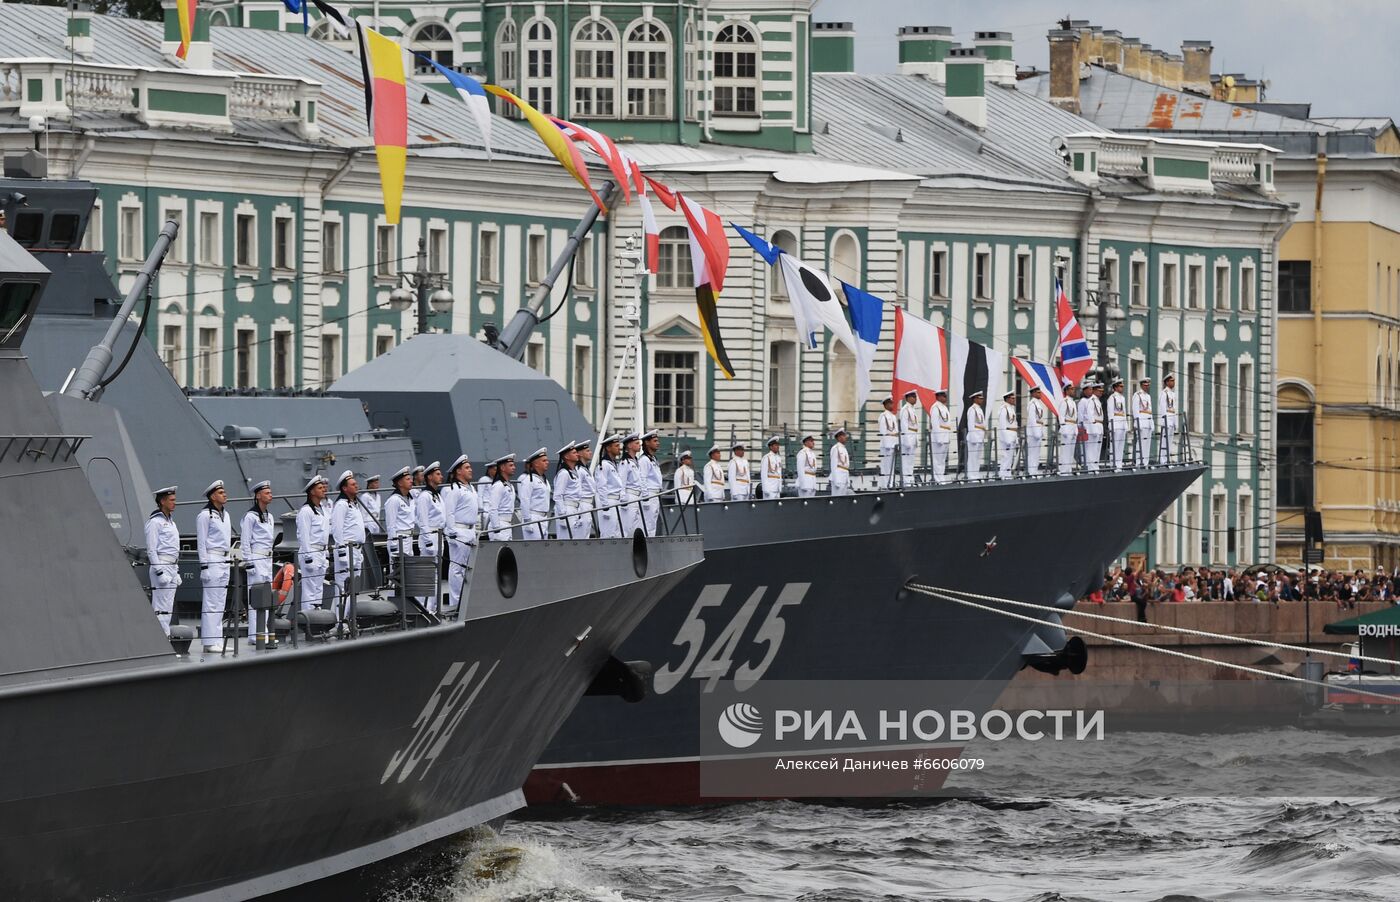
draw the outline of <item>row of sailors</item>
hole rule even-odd
[[[727,465],[721,461],[722,447],[715,443],[708,451],[709,459],[702,471],[699,491],[706,502],[725,501],[743,501],[753,498],[753,476],[743,443],[735,443],[730,447],[731,457]],[[848,445],[849,433],[843,428],[837,430],[827,455],[830,494],[845,495],[852,493],[850,451]],[[796,488],[798,497],[811,497],[817,493],[817,477],[822,455],[817,449],[815,434],[803,435],[796,457]],[[775,436],[767,441],[768,451],[760,461],[759,485],[763,498],[781,497],[786,475],[780,439]],[[691,503],[697,488],[691,452],[686,450],[681,453],[673,479],[676,500],[682,504]]]

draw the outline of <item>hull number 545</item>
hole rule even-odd
[[[783,586],[749,643],[766,647],[757,662],[750,656],[735,668],[735,655],[739,652],[745,632],[768,591],[768,586],[755,587],[724,628],[706,645],[707,626],[702,613],[708,608],[722,606],[732,588],[730,584],[717,584],[704,587],[673,641],[673,645],[686,649],[679,664],[662,666],[654,674],[653,689],[658,695],[668,693],[687,677],[706,680],[704,691],[709,692],[733,670],[733,679],[738,690],[743,692],[759,681],[777,656],[785,634],[783,608],[800,604],[810,588],[810,583],[794,583]]]

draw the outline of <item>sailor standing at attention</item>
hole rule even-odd
[[[1135,466],[1144,467],[1150,464],[1150,451],[1154,425],[1153,405],[1150,393],[1150,379],[1142,378],[1139,382],[1139,389],[1133,394],[1132,404],[1137,440]]]
[[[525,472],[518,478],[517,491],[522,525],[521,530],[523,540],[538,540],[547,538],[546,532],[551,509],[551,493],[550,484],[546,474],[549,462],[548,448],[541,447],[525,459]]]
[[[661,502],[660,494],[664,491],[664,478],[656,458],[660,443],[659,432],[654,429],[642,435],[642,454],[639,460],[644,498],[642,505],[643,519],[646,536],[656,536]]]
[[[497,472],[492,487],[489,505],[489,516],[490,538],[494,541],[510,541],[513,537],[513,521],[516,505],[516,488],[512,481],[516,468],[515,457],[513,453],[497,459]]]
[[[358,591],[358,582],[363,562],[363,546],[367,538],[365,510],[359,499],[358,483],[352,471],[346,469],[339,478],[336,486],[340,494],[333,506],[331,516],[331,532],[335,547],[335,578],[342,619],[349,619],[351,612],[351,596]]]
[[[448,524],[448,507],[441,488],[443,477],[439,461],[433,461],[423,471],[423,485],[414,501],[414,518],[418,531],[417,556],[437,560],[442,547],[442,543]],[[440,598],[419,597],[419,601],[433,613],[439,612]]]
[[[768,452],[764,456],[761,463],[760,487],[764,499],[776,499],[781,497],[784,477],[784,460],[780,450],[780,439],[776,436],[772,436],[767,443]]]
[[[477,480],[476,486],[479,502],[479,507],[481,520],[479,524],[479,534],[487,531],[489,510],[489,500],[497,471],[496,462],[493,460],[485,465],[483,476]]]
[[[426,470],[424,466],[418,465],[412,471],[412,480],[411,495],[416,499],[418,495],[422,490],[425,484],[426,478]]]
[[[472,481],[473,469],[466,454],[462,454],[453,463],[450,469],[454,490],[451,494],[449,505],[445,503],[446,531],[449,557],[448,576],[449,605],[457,611],[460,618],[463,592],[473,556],[478,542],[479,505],[478,491]]]
[[[692,464],[693,454],[688,448],[681,452],[677,466],[673,476],[673,483],[675,502],[679,505],[688,505],[694,500],[696,479]]]
[[[708,452],[709,460],[703,469],[704,483],[704,500],[708,502],[717,502],[725,500],[725,490],[727,482],[727,472],[720,460],[721,450],[719,444],[713,444]]]
[[[384,505],[384,525],[386,530],[390,573],[400,575],[402,571],[400,561],[405,554],[413,555],[413,533],[416,523],[414,500],[411,494],[411,467],[405,466],[391,476],[392,491]]]
[[[893,488],[894,480],[894,459],[895,451],[899,446],[899,419],[895,412],[895,399],[888,395],[883,402],[884,409],[878,419],[878,425],[880,440],[880,488],[885,489]]]
[[[1028,475],[1035,476],[1039,475],[1042,462],[1043,450],[1049,418],[1049,409],[1042,398],[1042,392],[1039,386],[1032,386],[1029,391],[1030,397],[1026,440],[1027,444],[1026,461],[1026,471]]]
[[[803,447],[797,452],[796,463],[797,470],[796,487],[798,497],[815,497],[817,486],[817,472],[819,468],[819,455],[815,448],[815,436],[811,434],[803,435],[802,443]]]
[[[232,530],[230,517],[225,509],[227,494],[222,480],[217,480],[204,491],[208,503],[197,515],[196,524],[198,556],[201,565],[202,599],[201,638],[205,652],[218,652],[222,647],[214,643],[222,640],[222,624],[229,585]]]
[[[1015,390],[1009,390],[1003,393],[1002,404],[998,412],[999,468],[999,478],[1007,479],[1012,476],[1016,454],[1019,442],[1019,423],[1014,402]]]
[[[900,430],[900,467],[903,486],[909,487],[913,486],[913,473],[918,454],[919,442],[922,426],[922,419],[916,391],[910,390],[904,395],[904,403],[899,412]]]
[[[366,478],[364,489],[361,493],[360,500],[367,514],[367,531],[373,535],[382,536],[385,532],[382,519],[381,477],[378,473]]]
[[[741,443],[735,443],[731,449],[731,458],[728,468],[728,482],[731,501],[738,501],[749,500],[751,496],[751,474],[748,463],[745,457],[746,447]]]
[[[1099,469],[1104,437],[1104,405],[1099,395],[1102,385],[1096,381],[1089,381],[1084,384],[1078,407],[1078,414],[1081,427],[1085,430],[1084,453],[1084,464],[1088,472],[1097,472]]]
[[[328,488],[327,479],[317,474],[305,485],[306,501],[297,513],[297,528],[301,610],[307,611],[321,606],[328,564],[327,548],[330,531],[330,513],[324,503]]]
[[[146,522],[144,531],[149,565],[149,576],[152,593],[152,605],[163,631],[169,635],[175,592],[181,582],[178,565],[180,532],[172,519],[176,504],[176,485],[158,489],[154,494],[157,506]]]
[[[615,434],[604,439],[601,446],[602,456],[595,477],[595,498],[600,538],[620,538],[622,534],[618,506],[622,500],[624,490],[621,476],[616,459],[620,451],[621,436]]]
[[[641,470],[638,461],[640,449],[640,434],[633,432],[623,438],[623,456],[618,462],[618,472],[622,480],[624,505],[619,510],[623,537],[631,537],[637,529],[641,529],[641,514],[639,503],[642,496]]]
[[[1178,426],[1179,425],[1174,373],[1167,373],[1164,377],[1164,386],[1159,395],[1159,407],[1161,418],[1161,437],[1158,462],[1164,465],[1170,462],[1173,454],[1181,456],[1176,447]]]
[[[1110,431],[1112,468],[1115,472],[1122,471],[1124,449],[1128,428],[1128,401],[1123,392],[1124,384],[1122,378],[1113,380],[1112,392],[1107,399],[1107,417]]]
[[[829,491],[832,496],[847,495],[852,493],[850,470],[850,457],[849,450],[846,445],[848,434],[844,428],[839,428],[834,435],[835,441],[829,452],[830,471],[829,482]]]
[[[251,487],[254,500],[252,506],[242,518],[239,531],[247,586],[271,583],[273,576],[273,547],[275,543],[275,521],[269,510],[272,499],[272,488],[269,480],[262,480]],[[257,641],[257,612],[249,608],[247,612],[249,641]],[[264,639],[270,643],[272,637],[266,633],[266,621],[264,621]]]
[[[553,486],[554,511],[555,517],[553,533],[558,539],[587,538],[587,532],[579,532],[578,513],[582,508],[581,481],[578,464],[579,458],[576,442],[568,442],[558,450],[558,460]]]
[[[987,421],[985,409],[985,393],[979,389],[970,396],[967,410],[967,430],[966,441],[967,451],[966,472],[968,480],[981,480],[984,452],[987,435]]]
[[[1058,412],[1059,424],[1058,471],[1060,475],[1067,475],[1072,472],[1075,461],[1075,451],[1078,445],[1079,410],[1084,401],[1075,401],[1072,384],[1065,384]],[[1086,384],[1084,395],[1089,394]]]
[[[956,431],[956,424],[947,405],[948,393],[946,389],[940,389],[935,392],[935,401],[930,411],[930,442],[932,475],[936,484],[944,484],[948,481],[946,471],[949,449]]]
[[[597,490],[595,475],[591,467],[593,453],[592,438],[573,443],[578,455],[577,474],[579,478],[579,513],[573,523],[574,535],[578,538],[588,538],[593,534],[592,515],[584,512],[592,509],[596,506]]]

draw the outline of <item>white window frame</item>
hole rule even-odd
[[[574,286],[579,289],[592,290],[594,283],[594,259],[595,241],[592,233],[588,233],[582,237],[575,254],[574,277]]]
[[[234,341],[233,345],[234,365],[233,380],[235,388],[257,388],[259,383],[257,362],[258,332],[256,322],[250,318],[241,318],[234,324]],[[248,378],[246,385],[240,384],[239,360],[242,349],[240,345],[240,337],[245,334],[250,334],[252,338],[247,348]]]
[[[798,233],[792,229],[779,228],[773,231],[769,239],[771,244],[800,259]],[[770,270],[770,299],[780,301],[786,301],[790,300],[786,287],[781,266],[772,266]],[[786,242],[779,237],[784,235],[789,236],[792,240]]]
[[[1203,261],[1189,259],[1186,263],[1186,289],[1184,301],[1184,309],[1192,311],[1201,311],[1206,309],[1204,277],[1205,266]]]
[[[428,57],[448,69],[456,70],[458,63],[458,49],[455,36],[449,24],[439,19],[427,19],[416,22],[408,44],[413,52]],[[432,74],[437,71],[414,55],[413,62],[416,71]],[[431,39],[424,39],[425,32],[439,28],[447,37],[435,36]]]
[[[271,362],[270,371],[271,387],[275,389],[282,388],[295,388],[297,383],[296,374],[296,346],[295,335],[290,325],[279,322],[272,327],[270,345]],[[287,344],[287,352],[285,358],[285,384],[278,384],[278,349],[279,343],[284,336]]]
[[[549,247],[548,236],[541,228],[534,228],[526,234],[526,283],[531,286],[537,286],[542,282],[549,269]]]
[[[478,264],[478,282],[491,285],[500,285],[501,251],[500,229],[493,225],[481,225],[478,230],[477,260]],[[490,254],[486,253],[490,246]]]
[[[622,52],[618,29],[609,20],[599,17],[589,17],[579,22],[573,32],[571,43],[571,104],[572,116],[580,118],[620,118],[620,112]],[[599,36],[599,30],[606,30],[606,36]]]
[[[375,357],[381,356],[397,346],[397,335],[391,325],[378,325],[375,330],[373,337],[372,352]]]
[[[323,275],[343,275],[342,249],[344,230],[342,220],[337,217],[323,216],[321,227],[321,270]],[[328,230],[334,233],[328,236]]]
[[[624,85],[622,97],[626,119],[671,119],[671,84],[672,80],[671,57],[672,42],[670,32],[660,21],[653,19],[641,19],[629,24],[625,32],[622,58]],[[639,57],[638,71],[644,74],[633,75],[634,55]],[[639,35],[645,35],[645,41]]]
[[[714,115],[722,117],[762,117],[762,93],[760,77],[762,69],[762,46],[757,28],[749,23],[738,21],[727,21],[720,24],[711,50],[712,92],[711,104]],[[741,109],[740,92],[746,90],[753,91],[753,109]],[[752,75],[739,75],[746,69],[744,57],[752,53]],[[724,41],[725,34],[737,35],[742,32],[749,40]],[[729,75],[722,75],[721,70],[727,59]],[[730,92],[727,100],[722,100],[725,91]]]
[[[1254,432],[1255,365],[1253,359],[1247,355],[1239,360],[1236,365],[1236,374],[1237,389],[1236,393],[1237,417],[1236,433],[1243,436],[1252,436]]]
[[[994,269],[994,258],[990,248],[974,249],[973,256],[972,300],[980,302],[989,302],[993,300],[995,274]]]
[[[437,224],[430,223],[427,230],[426,241],[427,264],[430,272],[451,275],[451,250],[449,229],[445,223]]]
[[[195,236],[196,254],[195,261],[198,266],[209,268],[222,268],[222,205],[200,201],[196,204],[196,216],[197,232]],[[212,235],[206,235],[205,224],[212,217]]]
[[[1230,295],[1231,283],[1231,264],[1227,261],[1218,261],[1215,265],[1213,271],[1213,308],[1219,312],[1229,312],[1233,306]]]
[[[240,204],[234,211],[235,220],[234,225],[234,257],[233,261],[235,270],[247,272],[257,270],[259,265],[258,216],[256,208],[249,204]],[[239,238],[239,224],[246,219],[250,224],[246,249],[248,253],[246,261],[240,261],[239,256],[240,245]]]
[[[672,345],[668,343],[660,346],[651,341],[647,385],[647,409],[653,424],[666,429],[699,427],[703,416],[704,347],[688,343]],[[670,406],[670,414],[665,418],[657,417],[656,378],[664,374],[681,374],[689,372],[693,379],[692,391],[694,400],[691,409],[691,419],[687,421],[673,418],[677,410],[674,379],[671,388],[672,400]],[[680,367],[661,367],[657,359],[664,354],[690,354],[694,366],[688,370]]]
[[[950,297],[950,258],[949,250],[946,245],[939,244],[931,247],[929,259],[929,299],[946,300]]]
[[[1013,289],[1016,301],[1024,304],[1033,303],[1035,293],[1033,256],[1027,251],[1017,251],[1014,256]]]
[[[396,281],[398,271],[395,267],[398,253],[398,226],[379,221],[374,226],[374,272],[376,280]]]
[[[140,203],[129,203],[124,200],[119,204],[118,215],[118,257],[121,262],[141,262],[144,246],[143,233],[144,229],[143,212]],[[130,228],[134,222],[135,229]]]
[[[700,110],[699,98],[702,90],[700,71],[697,33],[693,19],[688,19],[683,32],[684,71],[683,75],[685,98],[684,119],[691,121],[699,120]]]
[[[99,198],[95,203],[89,215],[87,226],[79,246],[81,250],[92,252],[101,252],[103,248],[103,202]]]
[[[187,247],[192,244],[186,228],[186,205],[182,200],[173,205],[168,201],[163,200],[161,206],[161,220],[160,227],[164,230],[165,223],[172,220],[179,226],[175,240],[171,242],[164,263],[179,266],[187,265],[188,261]]]
[[[662,229],[660,233],[660,249],[658,255],[659,264],[655,282],[657,290],[664,292],[675,292],[692,291],[694,287],[693,273],[689,238],[684,226],[671,226]]]
[[[569,376],[570,380],[570,392],[577,406],[588,416],[592,409],[594,400],[592,396],[593,350],[592,343],[586,338],[580,337],[575,339],[571,347],[571,355]],[[581,359],[584,363],[581,375],[579,364]]]
[[[1182,300],[1180,296],[1181,280],[1181,263],[1174,257],[1170,259],[1164,258],[1160,261],[1159,296],[1159,306],[1165,309],[1179,309]]]
[[[205,316],[196,316],[194,333],[196,342],[194,358],[194,386],[200,388],[218,387],[222,380],[222,366],[221,327],[216,318]],[[207,358],[203,340],[207,334],[212,335]]]
[[[1257,308],[1257,287],[1256,270],[1252,261],[1243,261],[1240,266],[1238,295],[1239,299],[1239,309],[1241,313],[1255,313]]]
[[[284,212],[278,211],[273,216],[271,239],[271,261],[273,272],[290,273],[296,271],[297,261],[297,241],[296,218],[290,211]],[[279,259],[279,232],[284,223],[286,229],[286,259]]]
[[[1212,362],[1212,431],[1216,436],[1229,435],[1229,418],[1228,413],[1231,393],[1229,384],[1230,366],[1224,355],[1217,355]]]
[[[526,22],[522,30],[524,36],[521,81],[523,99],[546,115],[557,115],[555,96],[557,81],[556,72],[557,50],[557,30],[550,20],[542,18],[532,18]],[[547,30],[548,38],[539,37],[541,30]]]
[[[183,314],[164,314],[159,318],[160,336],[160,354],[162,362],[178,384],[184,385],[186,376],[185,343],[184,339],[186,331]],[[174,330],[176,341],[172,344],[169,340],[170,330]]]
[[[521,56],[519,41],[519,29],[513,18],[506,18],[498,28],[495,42],[496,54],[494,75],[497,83],[515,93],[519,91]],[[515,105],[503,99],[497,99],[496,112],[509,118],[521,118],[521,113]]]
[[[344,354],[344,339],[337,326],[323,326],[319,340],[321,376],[321,384],[323,388],[329,387],[339,376],[342,367],[345,361]],[[327,354],[328,345],[331,353]]]
[[[1140,257],[1135,255],[1130,260],[1130,270],[1129,305],[1135,308],[1146,308],[1148,304],[1149,289],[1148,278],[1148,262],[1145,256]]]

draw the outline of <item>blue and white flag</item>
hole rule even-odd
[[[832,290],[828,276],[789,254],[778,254],[778,264],[782,272],[795,323],[804,344],[811,349],[818,348],[823,328],[831,331],[834,337],[854,353],[857,345],[841,303]]]
[[[881,299],[843,281],[841,283],[846,299],[856,342],[854,349],[857,361],[856,375],[857,381],[857,408],[863,406],[869,394],[871,386],[870,373],[883,326],[884,303]]]
[[[1059,372],[1052,365],[1022,358],[1012,358],[1012,364],[1014,369],[1030,387],[1040,389],[1045,403],[1053,405],[1052,409],[1057,413],[1062,407],[1063,396]]]
[[[750,245],[753,250],[771,266],[776,264],[780,255],[784,253],[782,249],[768,242],[751,231],[744,228],[735,223],[731,222],[732,228]]]
[[[428,63],[447,80],[471,111],[481,133],[487,157],[491,160],[491,110],[488,96],[481,82],[469,76],[444,67],[434,60],[418,53],[419,58]]]

